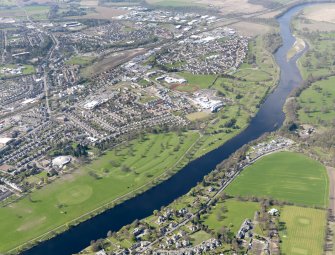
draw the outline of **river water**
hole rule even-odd
[[[215,168],[217,164],[221,162],[245,144],[259,137],[265,133],[277,130],[283,123],[285,116],[282,110],[286,99],[290,92],[301,83],[302,79],[299,71],[296,65],[296,60],[300,57],[303,52],[299,53],[288,62],[286,58],[287,53],[292,46],[295,40],[290,29],[291,19],[297,12],[305,7],[304,4],[293,8],[277,19],[280,25],[280,32],[283,39],[283,46],[279,48],[275,55],[275,59],[280,68],[281,72],[279,84],[272,94],[270,94],[260,108],[258,113],[251,121],[248,127],[242,132],[230,140],[220,147],[197,159],[191,162],[181,170],[169,179],[142,194],[119,205],[74,227],[67,231],[24,252],[21,254],[28,255],[69,255],[80,251],[89,245],[90,241],[105,237],[109,230],[116,231],[123,226],[132,222],[136,219],[141,219],[150,215],[154,210],[167,205],[177,198],[183,195],[203,179],[203,177]]]

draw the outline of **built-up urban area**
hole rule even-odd
[[[43,172],[49,177],[61,175],[68,165],[79,160],[83,156],[92,155],[95,148],[101,151],[141,132],[157,129],[175,130],[185,128],[191,121],[185,116],[199,111],[208,114],[215,113],[228,104],[234,104],[234,98],[226,97],[210,87],[203,88],[187,78],[199,74],[213,75],[217,79],[220,75],[234,71],[242,64],[247,54],[248,40],[229,27],[210,27],[217,17],[189,12],[159,11],[141,7],[126,8],[125,14],[116,17],[111,21],[95,22],[91,20],[69,21],[48,21],[18,20],[7,18],[1,20],[1,27],[5,28],[1,34],[1,54],[2,58],[0,68],[1,85],[0,106],[0,149],[1,201],[11,196],[19,196],[38,186],[46,185],[42,179],[37,184],[26,180]]]

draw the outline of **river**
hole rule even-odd
[[[197,159],[191,162],[169,179],[142,194],[123,203],[72,228],[67,231],[24,252],[21,254],[28,255],[68,255],[79,252],[89,245],[90,241],[105,237],[109,230],[116,231],[123,226],[132,222],[136,219],[141,219],[150,215],[155,210],[167,205],[177,198],[183,195],[203,179],[203,177],[215,168],[217,164],[221,162],[228,157],[242,146],[259,137],[265,133],[277,130],[283,123],[285,116],[282,110],[286,99],[291,91],[301,83],[302,79],[296,64],[296,60],[304,53],[302,52],[294,56],[288,63],[286,57],[295,40],[290,29],[291,19],[297,12],[306,6],[300,5],[289,10],[283,15],[277,19],[280,25],[280,32],[283,39],[283,44],[278,50],[275,55],[275,59],[281,70],[280,79],[278,86],[267,98],[260,108],[257,114],[251,121],[248,127],[242,132],[230,140],[220,147]]]

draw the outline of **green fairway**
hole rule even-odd
[[[259,204],[254,202],[239,201],[231,199],[222,203],[218,203],[212,210],[208,216],[204,221],[204,224],[208,226],[211,229],[217,231],[224,226],[229,227],[234,234],[236,234],[245,219],[249,219],[253,220],[255,212],[259,209]],[[226,212],[223,212],[223,206],[224,208]]]
[[[298,113],[299,119],[301,123],[305,123],[324,126],[327,125],[332,125],[335,118],[334,97],[335,99],[335,76],[324,80],[322,80],[314,83],[308,88],[302,92],[298,99],[299,104],[301,107]]]
[[[318,162],[302,154],[287,152],[279,152],[267,156],[259,160],[255,163],[244,170],[232,183],[227,189],[226,192],[231,195],[238,196],[238,195],[245,196],[269,197],[283,201],[290,202],[300,205],[316,206],[325,207],[328,203],[328,179],[326,170],[324,166]]]
[[[282,254],[289,255],[310,255],[323,254],[323,247],[325,231],[326,221],[326,211],[316,209],[299,207],[291,206],[285,206],[281,212],[280,221],[285,222],[286,230],[281,231],[280,235],[282,241],[281,250]]]
[[[151,181],[170,169],[175,169],[174,165],[181,159],[198,137],[198,133],[189,132],[179,136],[174,133],[166,133],[155,135],[148,135],[144,138],[135,140],[128,144],[124,144],[89,164],[82,167],[73,174],[65,175],[53,183],[39,190],[33,192],[30,197],[25,198],[9,206],[0,209],[0,219],[7,219],[0,224],[0,233],[7,233],[0,235],[0,253],[14,248],[23,243],[54,229],[96,209],[140,187],[149,188]]]

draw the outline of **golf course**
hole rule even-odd
[[[47,186],[35,191],[17,202],[5,207],[0,208],[0,219],[7,219],[0,225],[0,232],[5,234],[0,234],[0,253],[7,252],[21,244],[32,240],[36,241],[60,231],[89,217],[101,209],[109,207],[123,199],[133,196],[137,192],[145,190],[151,186],[153,181],[159,181],[158,177],[164,177],[167,171],[174,171],[176,165],[185,159],[185,155],[199,137],[197,132],[187,132],[178,136],[176,133],[148,134],[143,137],[113,149],[87,165],[83,166],[72,174],[65,175]]]

